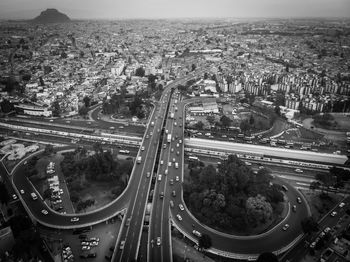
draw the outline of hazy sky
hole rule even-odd
[[[0,19],[34,18],[42,11],[48,8],[55,8],[72,18],[168,18],[195,17],[346,17],[350,18],[350,0],[0,0]]]

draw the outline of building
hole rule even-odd
[[[7,227],[0,229],[0,254],[2,254],[6,252],[6,251],[10,251],[13,247],[15,243],[14,237],[12,231],[10,227]]]
[[[19,105],[14,105],[16,111],[20,114],[25,114],[35,116],[43,116],[48,117],[52,116],[52,111],[47,108],[48,107],[43,107],[31,105],[21,104],[17,104]]]

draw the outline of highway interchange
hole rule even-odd
[[[150,117],[138,155],[142,157],[141,163],[135,164],[126,190],[116,199],[105,207],[89,213],[76,215],[72,214],[63,215],[52,210],[43,202],[39,194],[39,201],[33,201],[30,195],[35,189],[28,179],[23,177],[24,160],[12,170],[12,181],[15,190],[20,197],[29,214],[43,225],[54,228],[66,229],[83,227],[96,224],[109,219],[126,210],[123,221],[123,225],[117,240],[113,261],[131,261],[136,260],[140,244],[148,247],[148,261],[172,261],[171,238],[171,223],[196,243],[199,239],[191,233],[193,228],[211,236],[213,244],[212,253],[239,258],[255,258],[260,252],[269,251],[282,252],[289,248],[292,243],[302,235],[300,221],[309,214],[306,202],[296,203],[296,197],[301,195],[294,187],[284,183],[288,188],[286,195],[289,201],[288,214],[284,220],[269,232],[258,236],[246,237],[241,237],[220,233],[203,225],[195,219],[186,207],[182,197],[182,188],[184,161],[184,145],[185,141],[183,136],[185,103],[179,102],[175,104],[175,100],[179,100],[178,94],[171,94],[176,85],[187,80],[190,76],[180,81],[175,81],[165,89],[159,103],[155,104],[155,108]],[[148,243],[140,243],[141,235],[144,224],[144,216],[151,189],[153,192],[153,197],[151,215],[148,231]],[[165,129],[175,139],[168,143]],[[281,228],[287,223],[291,226],[285,233]],[[297,212],[291,212],[290,206],[297,205]],[[175,112],[174,119],[169,119],[169,112]],[[46,216],[40,211],[44,209],[50,210]],[[79,217],[79,221],[71,222],[72,217]],[[184,205],[184,210],[180,210],[179,204]],[[178,220],[177,215],[181,216],[182,220]],[[21,194],[20,190],[24,190],[25,194]],[[169,206],[171,200],[174,207]],[[322,156],[315,153],[315,157]],[[175,162],[179,167],[175,169]],[[159,238],[160,244],[156,243]],[[98,114],[96,109],[94,114]],[[293,154],[293,150],[288,152]]]

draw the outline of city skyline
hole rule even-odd
[[[119,0],[115,1],[110,0],[90,1],[77,0],[73,2],[66,0],[60,1],[46,0],[3,0],[0,4],[0,15],[1,19],[30,19],[35,17],[48,8],[54,8],[66,14],[72,19],[118,19],[129,18],[133,19],[142,18],[150,19],[167,18],[267,18],[301,18],[305,17],[330,18],[344,18],[349,17],[350,2],[346,0],[309,0],[305,1],[301,0],[294,1],[280,0],[255,0],[241,1],[221,0],[214,2],[207,0],[195,0],[189,1],[181,0],[177,1],[163,0],[152,0],[146,1],[132,0],[125,2]]]

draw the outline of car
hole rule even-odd
[[[150,138],[149,137],[149,135],[146,135],[146,139]]]
[[[177,181],[179,181],[179,176],[176,176],[175,179]]]
[[[192,232],[195,236],[200,237],[203,235],[198,231],[194,230]]]
[[[86,245],[82,246],[82,250],[90,250],[92,248],[89,246],[84,246]]]
[[[345,205],[344,201],[343,203],[342,201],[339,205],[340,208],[343,208]]]
[[[170,207],[173,208],[174,207],[174,203],[171,199],[170,201]]]
[[[97,241],[91,241],[90,244],[91,247],[98,246],[99,242]]]
[[[176,154],[179,155],[180,153],[181,152],[177,151]]]
[[[160,173],[158,176],[158,181],[161,181],[162,177],[162,175]]]
[[[168,162],[168,166],[171,167],[172,165],[172,163],[170,162]]]
[[[147,178],[150,177],[150,172],[147,172],[146,176],[147,174]]]
[[[160,164],[163,165],[164,163],[163,159],[162,161],[161,159]]]
[[[15,194],[12,195],[13,200],[16,200],[17,199],[17,195]]]
[[[87,238],[87,235],[85,234],[81,234],[80,236],[79,234],[79,239],[83,239],[82,240]]]
[[[295,172],[299,173],[303,173],[303,170],[299,169],[295,169]]]
[[[174,148],[171,148],[171,152],[174,152]]]
[[[179,147],[179,143],[178,144],[177,142],[176,147]]]
[[[81,244],[83,246],[89,246],[90,244],[90,243],[86,241],[82,241]]]
[[[73,222],[78,222],[79,221],[79,217],[73,217],[73,219],[72,217],[70,221]]]
[[[44,209],[40,211],[42,212],[41,213],[45,215],[49,214],[48,213],[48,211]]]
[[[176,160],[177,159],[173,158],[172,162],[175,162]]]
[[[87,256],[87,258],[95,258],[97,254],[96,253],[96,252],[92,253],[89,253]]]
[[[300,197],[297,197],[297,201],[299,204],[303,202],[302,201]]]
[[[293,212],[296,212],[296,205],[293,205],[292,208]]]
[[[172,192],[172,196],[175,197],[176,197],[176,191],[174,189]]]
[[[173,185],[174,184],[174,180],[172,179],[169,180],[170,185]]]
[[[119,247],[121,250],[124,249],[125,244],[125,240],[123,240],[122,242],[121,240],[120,247]]]
[[[184,211],[184,206],[181,204],[179,204],[179,209],[182,211]]]
[[[331,228],[330,227],[326,227],[323,231],[325,233],[327,233],[331,231]]]
[[[22,195],[26,192],[22,189],[21,188],[20,192]]]
[[[127,227],[130,225],[131,217],[129,217],[126,222],[125,225]]]
[[[163,147],[163,149],[166,149],[166,144],[164,144]]]
[[[282,231],[284,231],[288,230],[289,226],[289,224],[285,224],[282,229],[284,230]]]
[[[157,246],[160,246],[161,244],[161,238],[159,237],[157,237]]]
[[[179,221],[182,221],[182,217],[178,214],[176,216]]]
[[[93,237],[89,239],[91,240],[89,241],[95,241],[99,242],[101,240],[97,237]]]
[[[160,199],[163,199],[164,197],[164,192],[161,192],[160,195]]]
[[[310,248],[315,248],[316,244],[315,240],[314,243],[313,241],[310,245]]]
[[[334,217],[338,214],[336,213],[338,212],[335,211],[331,212],[330,216],[331,215],[333,217]]]
[[[143,145],[141,148],[141,151],[144,151],[145,149],[145,147]]]
[[[319,238],[323,238],[326,234],[326,233],[322,231],[319,236]]]

